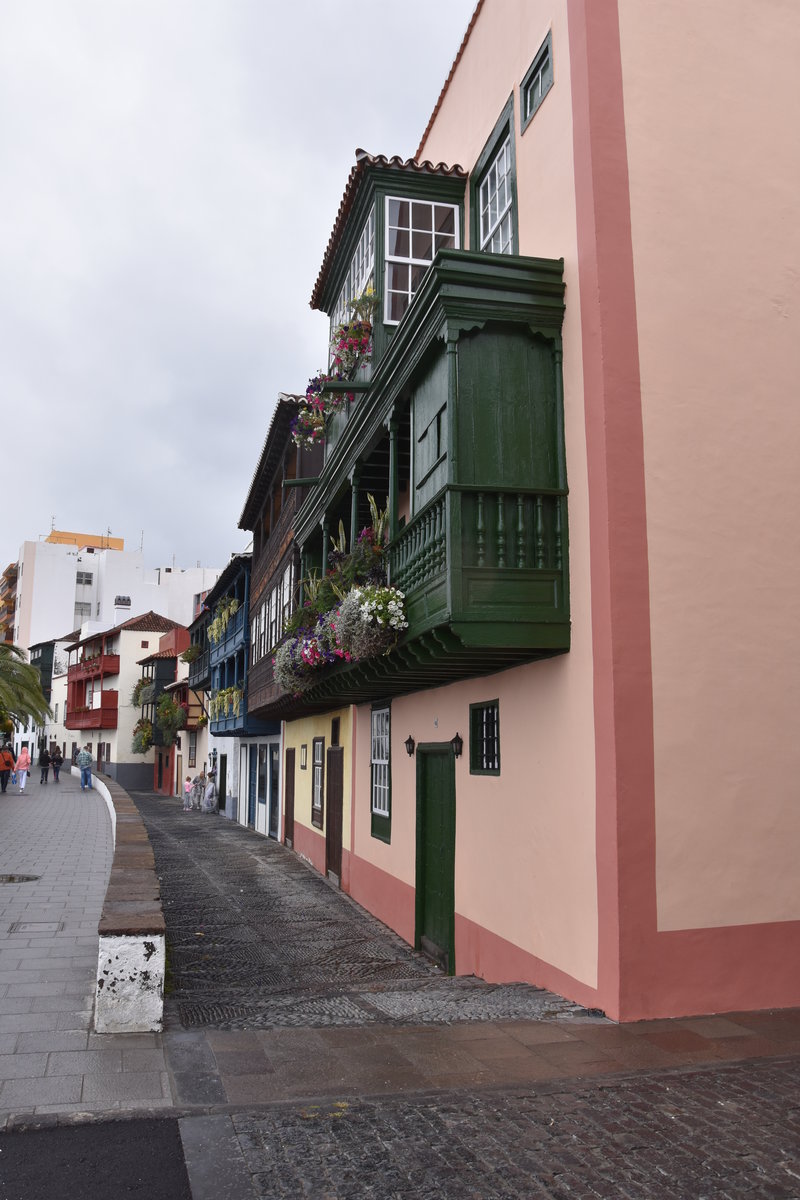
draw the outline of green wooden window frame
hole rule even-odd
[[[370,788],[371,836],[387,843],[391,841],[391,708],[388,702],[372,705],[371,714],[370,747]]]
[[[520,86],[521,134],[525,131],[552,87],[554,79],[553,72],[552,31],[550,31],[538,51]]]
[[[514,98],[512,92],[470,176],[469,186],[470,208],[470,245],[472,250],[484,250],[488,253],[497,253],[485,247],[481,231],[481,188],[492,169],[496,167],[498,158],[507,143],[508,166],[508,183],[510,206],[510,245],[503,253],[519,254],[518,213],[516,178],[515,131],[514,118]]]
[[[324,821],[324,778],[325,756],[325,737],[318,737],[312,739],[311,808],[311,824],[322,830]]]
[[[470,705],[470,774],[481,775],[500,775],[500,745],[499,698],[489,701]]]

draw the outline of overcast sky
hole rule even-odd
[[[222,566],[246,541],[237,524],[278,391],[299,391],[326,360],[327,319],[309,309],[309,299],[358,145],[373,153],[413,155],[467,27],[476,0],[375,0],[360,6],[308,0],[0,0],[0,401],[4,421],[0,569],[17,558],[19,546],[56,528],[111,533],[135,550],[142,541],[146,565]]]

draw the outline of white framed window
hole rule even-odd
[[[389,843],[391,828],[391,773],[390,750],[390,709],[388,705],[379,705],[372,708],[371,718],[370,766],[371,770],[371,835]]]
[[[408,307],[435,255],[440,249],[459,249],[459,235],[458,206],[421,200],[386,197],[386,228],[384,320],[389,323],[398,323]]]
[[[553,80],[552,33],[548,33],[523,80],[520,88],[522,121],[522,131],[523,133],[552,86]]]
[[[498,152],[481,180],[478,191],[480,230],[480,249],[496,253],[513,253],[512,176],[513,166],[511,152],[511,138],[510,133],[504,140]]]
[[[374,280],[375,232],[375,211],[373,206],[370,212],[358,242],[344,283],[331,316],[331,333],[349,317],[349,302],[359,297]]]
[[[323,822],[324,770],[324,738],[314,738],[312,744],[312,823],[321,829]]]

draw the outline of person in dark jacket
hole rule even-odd
[[[59,783],[59,775],[60,769],[63,763],[63,756],[58,746],[55,746],[51,754],[51,765],[52,765],[54,781]]]
[[[0,751],[0,789],[3,795],[6,793],[7,788],[10,777],[15,768],[15,763],[11,745],[9,743],[5,743]]]
[[[41,769],[41,774],[40,783],[45,785],[48,781],[49,769],[51,762],[51,757],[46,747],[43,747],[39,756],[39,762],[38,764]]]

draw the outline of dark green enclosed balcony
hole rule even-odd
[[[298,697],[284,696],[277,705],[282,714],[320,711],[338,704],[381,698],[487,673],[567,651],[570,645],[567,505],[560,337],[563,309],[562,261],[448,251],[439,254],[368,383],[345,413],[337,413],[328,429],[325,465],[316,486],[297,515],[294,527],[305,569],[325,570],[330,539],[342,522],[352,541],[369,520],[367,494],[389,505],[391,534],[388,556],[390,582],[405,593],[409,628],[388,656],[324,668],[313,686]]]

